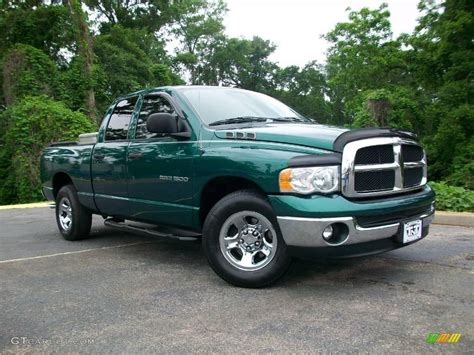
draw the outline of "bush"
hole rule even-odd
[[[42,200],[41,185],[39,173],[39,163],[42,150],[52,142],[64,140],[76,140],[79,134],[96,130],[94,124],[82,113],[71,111],[63,103],[52,100],[44,96],[33,97],[29,96],[16,103],[0,114],[0,125],[5,128],[5,133],[0,139],[1,148],[0,155],[0,204],[23,203]]]
[[[443,182],[430,182],[430,186],[433,188],[436,193],[436,205],[439,210],[462,212],[474,212],[474,191],[465,189],[461,187],[450,186]]]

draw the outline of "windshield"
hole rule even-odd
[[[233,124],[253,122],[273,122],[273,120],[280,122],[288,121],[289,122],[302,121],[306,123],[312,122],[281,102],[266,95],[250,91],[240,89],[203,87],[203,88],[190,87],[181,90],[181,92],[191,104],[198,113],[202,120],[208,125]]]

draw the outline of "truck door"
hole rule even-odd
[[[168,136],[161,136],[148,132],[146,128],[147,117],[155,113],[169,113],[176,114],[176,109],[171,101],[165,95],[158,93],[145,95],[138,115],[135,133],[135,137],[131,141],[128,152],[128,188],[131,205],[131,214],[133,218],[149,222],[185,226],[191,226],[194,208],[192,204],[193,190],[193,159],[200,151],[194,136],[190,139],[175,138]]]
[[[111,216],[128,216],[130,211],[127,187],[127,166],[126,162],[129,142],[128,137],[128,132],[134,108],[137,101],[137,97],[131,97],[118,102],[113,111],[107,124],[103,141],[96,144],[93,151],[91,172],[96,204],[101,213]]]

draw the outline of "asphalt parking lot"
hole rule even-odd
[[[414,245],[378,256],[327,263],[296,261],[286,276],[275,286],[259,290],[243,289],[230,286],[216,276],[208,266],[198,242],[184,242],[132,235],[104,227],[101,218],[95,218],[91,239],[79,242],[65,242],[60,236],[55,226],[53,210],[45,208],[0,211],[0,353],[37,352],[221,352],[444,352],[467,353],[473,350],[474,320],[473,293],[474,229],[433,225],[430,236]],[[442,332],[462,333],[458,344],[426,344],[427,334]]]

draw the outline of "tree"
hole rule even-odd
[[[72,29],[73,28],[68,10],[65,6],[49,5],[45,5],[40,1],[36,1],[27,6],[28,2],[21,2],[17,3],[7,2],[3,2],[4,6],[0,8],[0,59],[12,47],[19,43],[26,44],[41,50],[46,53],[57,63],[62,66],[67,65],[67,59],[65,54],[74,51],[74,44],[75,38]]]
[[[302,68],[296,66],[292,66],[277,69],[272,79],[274,88],[268,92],[295,109],[299,112],[322,123],[326,123],[331,121],[331,110],[330,103],[326,100],[327,86],[324,70],[324,68],[315,62],[310,62]]]
[[[474,2],[462,0],[448,0],[441,3],[421,1],[419,7],[423,14],[414,34],[407,37],[407,43],[411,48],[412,70],[416,79],[417,89],[426,96],[424,107],[424,120],[428,135],[425,140],[428,150],[430,177],[436,179],[446,179],[452,183],[474,188],[474,101],[474,73],[474,12]]]
[[[190,9],[189,13],[183,14],[170,29],[170,33],[180,39],[181,46],[176,49],[177,54],[175,59],[176,63],[181,64],[189,73],[191,84],[197,84],[199,79],[198,76],[199,64],[205,60],[205,57],[210,55],[209,47],[223,36],[223,17],[227,9],[224,2],[221,0],[210,1],[206,0],[197,0],[189,2]]]
[[[412,122],[416,122],[419,116],[417,109],[417,103],[413,100],[410,89],[400,87],[393,87],[395,88],[383,89],[369,90],[360,95],[361,101],[358,109],[355,114],[355,118],[353,124],[354,127],[385,127],[398,128],[406,130],[413,131]]]
[[[373,10],[364,8],[359,11],[349,11],[349,22],[338,23],[333,30],[323,37],[331,43],[328,53],[326,69],[328,78],[329,95],[337,110],[335,114],[336,122],[340,124],[351,123],[360,103],[359,94],[367,90],[381,89],[389,86],[403,84],[407,73],[401,49],[400,41],[392,39],[391,25],[389,19],[390,15],[386,4],[382,4],[379,9]]]
[[[88,89],[89,85],[92,85],[98,114],[102,113],[110,103],[110,95],[107,94],[108,84],[108,79],[106,73],[96,59],[93,65],[90,79],[84,78],[83,71],[84,66],[82,57],[76,54],[70,61],[67,68],[63,68],[59,71],[61,88],[61,101],[65,103],[70,110],[79,111],[87,114],[87,110],[85,105],[87,101]]]
[[[18,44],[10,49],[5,56],[3,63],[3,89],[4,101],[7,105],[11,105],[29,95],[47,95],[54,98],[60,99],[61,95],[61,85],[59,81],[59,74],[55,63],[42,51],[28,45]]]
[[[153,0],[149,1],[135,0],[124,0],[120,1],[114,0],[84,0],[85,4],[94,12],[99,14],[101,18],[100,33],[106,33],[114,26],[119,25],[125,28],[136,29],[146,29],[150,33],[156,33],[165,26],[174,23],[180,16],[191,13],[196,9],[193,5],[197,2],[206,3],[205,1],[193,0],[181,0],[177,1],[163,0]]]
[[[276,64],[270,61],[269,57],[277,47],[269,41],[254,36],[252,40],[233,38],[224,38],[215,44],[215,48],[212,49],[210,57],[202,64],[200,70],[204,83],[218,83],[225,86],[233,86],[258,91],[264,91],[271,88],[271,79],[273,74],[277,67]]]
[[[162,43],[157,40],[154,35],[143,29],[134,29],[124,28],[119,25],[115,25],[105,34],[100,35],[96,37],[95,47],[95,51],[98,61],[103,69],[107,78],[108,87],[106,91],[109,97],[109,100],[125,93],[142,89],[146,87],[155,86],[176,84],[181,82],[177,76],[171,73],[166,61]]]
[[[86,84],[85,105],[87,114],[93,122],[100,124],[96,104],[95,94],[93,82],[93,73],[94,57],[92,41],[87,20],[87,16],[82,9],[82,4],[80,0],[67,0],[68,5],[72,20],[75,26],[76,42],[77,42],[78,54],[81,59],[82,67],[82,73]]]

